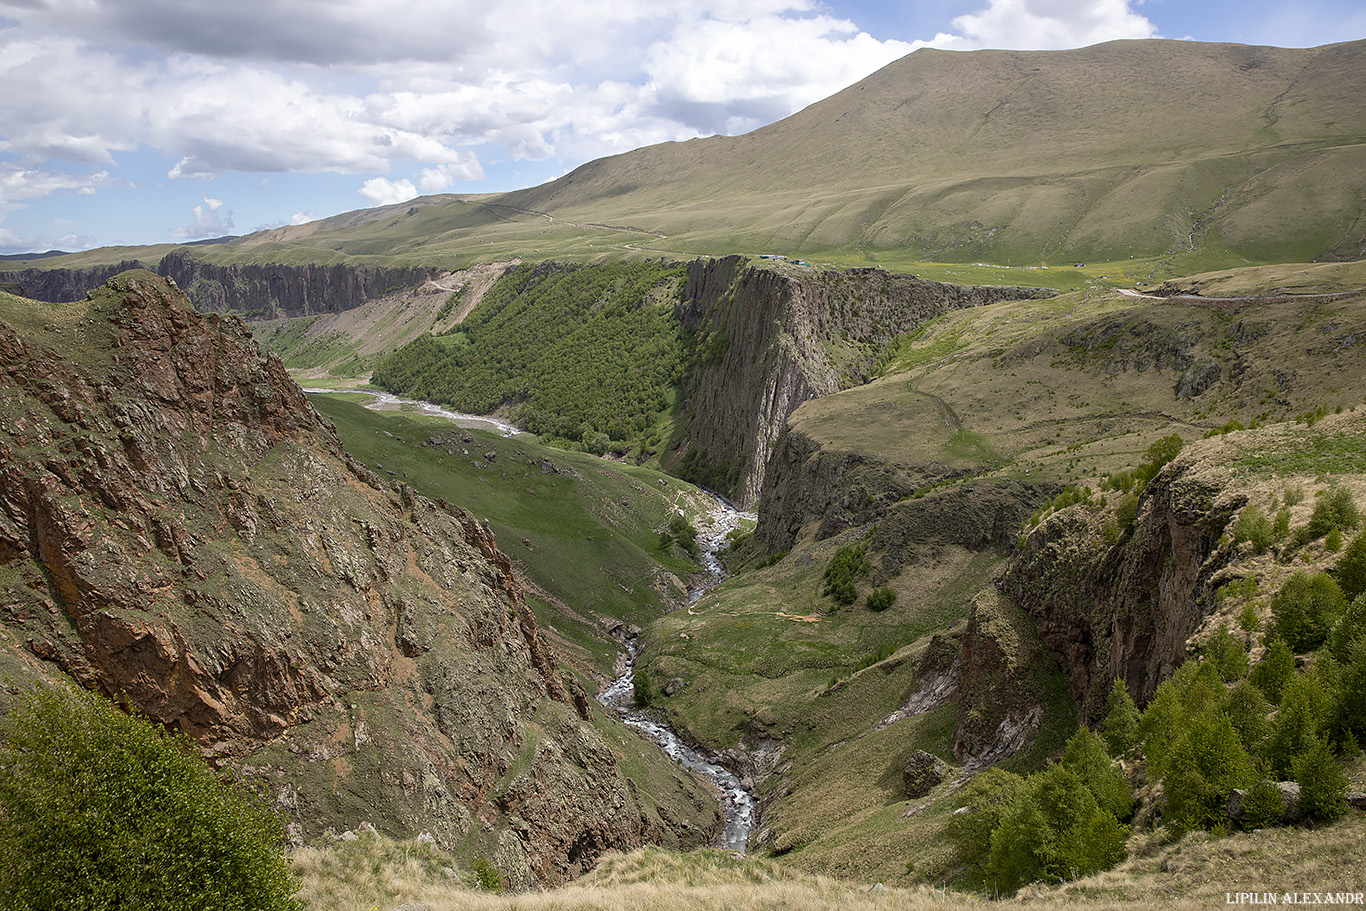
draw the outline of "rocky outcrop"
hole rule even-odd
[[[1187,642],[1214,603],[1213,579],[1233,555],[1230,547],[1220,545],[1220,537],[1229,520],[1246,501],[1246,495],[1229,485],[1229,473],[1201,458],[1217,440],[1183,452],[1148,484],[1131,531],[1121,534],[1106,525],[1112,514],[1077,505],[1046,518],[1022,543],[1002,581],[1002,587],[1030,613],[1043,640],[1067,670],[1072,696],[1090,709],[1100,704],[1115,676],[1125,680],[1136,699],[1144,702],[1187,656]]]
[[[560,882],[587,869],[599,854],[652,841],[679,847],[706,844],[720,819],[699,785],[603,715],[573,680],[560,672],[489,528],[456,506],[423,498],[402,484],[390,486],[350,458],[273,356],[262,357],[238,317],[196,314],[176,289],[147,271],[118,276],[87,301],[53,309],[0,309],[0,664],[11,679],[69,676],[185,733],[274,799],[305,835],[367,822],[396,837],[428,830],[447,846],[483,852],[519,887]],[[634,753],[667,792],[645,794],[621,772],[618,756]]]
[[[344,312],[394,292],[423,283],[438,274],[440,270],[417,267],[385,267],[345,264],[319,265],[250,264],[219,265],[195,259],[184,249],[173,250],[161,259],[156,271],[182,288],[196,309],[202,312],[233,311],[257,320]],[[76,269],[30,269],[0,274],[0,280],[18,286],[23,297],[50,302],[75,302],[123,271],[143,267],[143,263],[128,261],[116,265]]]
[[[1051,296],[1055,292],[1036,289],[945,285],[879,269],[821,270],[782,264],[748,265],[740,256],[690,263],[687,293],[677,310],[683,326],[696,340],[697,355],[685,379],[686,441],[691,475],[749,508],[758,501],[770,455],[788,418],[803,401],[867,381],[887,344],[895,337],[951,310],[1004,300]]]

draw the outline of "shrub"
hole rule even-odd
[[[1106,704],[1106,714],[1101,724],[1104,739],[1110,755],[1115,756],[1123,755],[1137,745],[1139,738],[1139,712],[1124,682],[1118,676],[1113,682]]]
[[[1350,490],[1335,486],[1319,493],[1308,524],[1296,534],[1295,542],[1300,545],[1326,536],[1332,529],[1349,530],[1357,527],[1360,521],[1360,514]]]
[[[1328,727],[1328,733],[1332,743],[1345,749],[1366,742],[1366,654],[1359,654],[1343,675]]]
[[[1264,754],[1273,772],[1281,776],[1289,776],[1298,757],[1310,748],[1328,722],[1333,703],[1331,696],[1326,692],[1314,674],[1292,675],[1286,684],[1280,705],[1273,722],[1271,734],[1266,744]]]
[[[832,558],[824,574],[825,585],[823,594],[832,596],[839,604],[851,604],[856,600],[857,596],[853,581],[867,571],[866,542],[858,545],[848,545],[840,547]]]
[[[1328,648],[1335,659],[1344,663],[1350,663],[1357,655],[1358,651],[1366,647],[1366,595],[1358,595],[1347,607],[1332,628],[1327,639]]]
[[[1226,682],[1233,682],[1247,676],[1249,669],[1247,651],[1243,643],[1237,640],[1224,624],[1220,624],[1214,633],[1205,644],[1204,649],[1205,657],[1211,662],[1221,678]]]
[[[980,865],[986,862],[991,849],[992,832],[998,827],[1007,808],[1025,783],[1023,778],[998,766],[994,766],[975,776],[962,791],[962,812],[957,812],[950,817],[950,833],[958,840],[962,862]]]
[[[1312,651],[1323,643],[1331,627],[1347,606],[1341,590],[1333,579],[1325,573],[1308,573],[1298,570],[1284,584],[1271,603],[1272,623],[1269,631],[1272,636],[1284,640],[1287,645],[1298,652]]]
[[[870,609],[877,612],[885,611],[895,603],[897,596],[895,591],[889,587],[882,587],[869,593],[867,600],[867,604]]]
[[[1248,789],[1242,804],[1242,817],[1240,825],[1246,832],[1275,825],[1279,823],[1283,817],[1285,809],[1280,789],[1269,779],[1261,778]]]
[[[1271,723],[1268,717],[1274,708],[1259,688],[1246,679],[1239,682],[1230,692],[1228,711],[1229,719],[1244,746],[1251,755],[1259,754],[1271,732]]]
[[[1261,552],[1274,543],[1273,523],[1256,504],[1249,504],[1239,514],[1232,531],[1234,543],[1251,543],[1257,552]]]
[[[281,823],[252,796],[220,779],[185,739],[169,736],[141,717],[126,715],[97,695],[73,689],[36,689],[25,694],[7,720],[0,764],[0,895],[23,898],[17,906],[27,909],[99,909],[265,911],[299,908],[288,864],[280,848]]]
[[[485,892],[496,893],[503,891],[504,881],[502,873],[495,865],[482,855],[475,855],[470,862],[470,868],[478,888]]]
[[[1068,742],[1060,763],[1075,773],[1095,797],[1100,807],[1121,821],[1128,819],[1132,811],[1133,799],[1128,782],[1121,771],[1114,765],[1101,736],[1085,728],[1081,728]]]

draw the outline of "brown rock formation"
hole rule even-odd
[[[240,319],[194,314],[179,291],[146,271],[119,275],[86,302],[55,308],[0,299],[0,669],[17,678],[65,674],[189,735],[287,807],[306,833],[370,821],[390,835],[411,835],[426,828],[448,845],[471,845],[491,857],[517,886],[559,882],[584,871],[601,852],[656,841],[681,846],[705,843],[718,821],[714,805],[693,781],[660,762],[653,773],[669,791],[644,797],[617,765],[622,750],[649,764],[657,761],[560,674],[490,530],[459,508],[389,486],[345,455],[333,429],[315,413],[274,356],[261,357]]]

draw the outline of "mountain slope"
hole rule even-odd
[[[178,290],[149,273],[131,271],[80,303],[53,307],[0,294],[0,669],[13,680],[69,676],[183,732],[276,800],[303,836],[367,822],[394,836],[429,831],[450,850],[488,855],[515,885],[552,884],[583,872],[601,852],[656,841],[679,846],[705,843],[718,819],[702,787],[605,714],[556,663],[488,526],[460,509],[383,481],[344,453],[333,428],[316,414],[273,356],[263,359],[239,319],[196,315]]]
[[[1182,256],[1186,272],[1204,263],[1360,258],[1366,241],[1360,203],[1366,183],[1365,41],[1305,50],[1150,40],[1114,42],[1078,50],[1041,52],[919,50],[824,101],[750,134],[662,144],[587,163],[559,180],[516,192],[358,213],[250,237],[215,249],[209,255],[277,254],[298,243],[327,257],[378,253],[475,255],[473,245],[557,254],[617,251],[851,253],[948,260],[981,259],[1013,263]]]

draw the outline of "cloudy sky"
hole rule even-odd
[[[191,240],[252,231],[437,192],[488,192],[541,184],[588,160],[657,142],[753,130],[831,94],[919,47],[1061,49],[1121,38],[1157,37],[1302,47],[1366,38],[1366,0],[673,0],[86,0],[0,0],[0,253]]]

